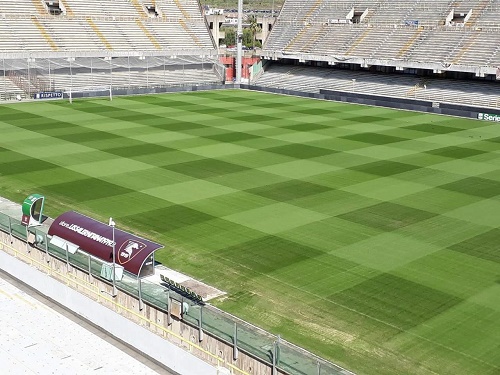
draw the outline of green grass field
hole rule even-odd
[[[229,296],[215,304],[361,374],[500,374],[500,125],[486,122],[234,90],[92,100],[43,102],[0,105],[0,194],[20,202],[30,193],[45,193],[50,216],[72,209],[106,220],[111,215],[119,225],[159,241],[167,246],[156,255],[159,261],[229,292]]]

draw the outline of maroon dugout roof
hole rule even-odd
[[[69,211],[57,217],[50,227],[48,234],[52,236],[56,236],[77,246],[84,251],[106,262],[112,262],[113,258],[113,230],[110,226],[74,211]],[[129,233],[115,228],[114,234],[115,244],[115,258],[116,264],[123,266],[125,270],[139,276],[145,276],[154,273],[154,252],[164,246],[142,238]]]

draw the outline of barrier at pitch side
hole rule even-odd
[[[168,287],[168,284],[159,284],[148,282],[125,270],[121,279],[115,282],[119,292],[116,299],[124,308],[117,309],[130,318],[147,315],[147,325],[152,329],[163,333],[163,328],[170,329],[185,340],[198,345],[209,354],[202,353],[205,359],[214,363],[214,356],[223,360],[235,375],[248,373],[268,375],[286,374],[295,375],[347,375],[353,373],[344,369],[253,325],[210,305],[201,305],[184,297]],[[109,295],[110,282],[101,276],[104,261],[79,250],[72,253],[51,243],[46,226],[34,227],[26,227],[11,213],[2,213],[2,207],[0,203],[0,229],[11,242],[16,242],[18,253],[24,252],[38,258],[41,264],[44,260],[61,273],[73,274],[99,285],[99,291]],[[86,290],[76,286],[81,292]],[[145,310],[144,303],[150,307]],[[184,308],[185,303],[189,304],[188,308]],[[181,340],[178,345],[184,345]]]

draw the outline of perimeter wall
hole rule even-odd
[[[113,90],[112,94],[117,96],[124,95],[133,95],[156,94],[172,92],[183,92],[226,89],[241,89],[287,95],[357,104],[376,106],[398,109],[423,112],[468,118],[477,119],[480,113],[495,114],[500,116],[500,109],[478,107],[420,100],[408,98],[389,97],[358,93],[320,89],[320,93],[313,93],[260,86],[243,84],[210,84],[208,85],[141,88],[119,89]],[[108,91],[96,92],[75,93],[72,97],[87,97],[110,96]]]
[[[240,88],[245,89],[280,94],[327,100],[350,103],[384,107],[398,109],[431,113],[476,119],[480,113],[496,114],[500,115],[500,109],[485,108],[454,104],[419,100],[408,98],[403,98],[380,96],[360,93],[356,93],[321,89],[319,93],[310,93],[306,92],[282,89],[278,89],[261,86],[249,85],[240,85]]]
[[[199,330],[172,316],[168,325],[168,314],[145,303],[143,310],[139,310],[139,300],[119,290],[115,298],[111,297],[112,286],[105,282],[34,247],[27,245],[25,241],[0,231],[0,269],[52,300],[149,357],[181,375],[252,374],[272,375],[272,366],[240,352],[237,360],[233,362],[233,347],[205,333],[200,343]],[[276,370],[275,374],[285,374]]]

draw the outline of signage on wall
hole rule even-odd
[[[63,93],[58,91],[53,91],[55,92],[43,92],[35,93],[33,96],[34,99],[58,99],[63,98]]]
[[[479,113],[477,118],[480,120],[495,122],[500,122],[500,115],[495,114]]]

